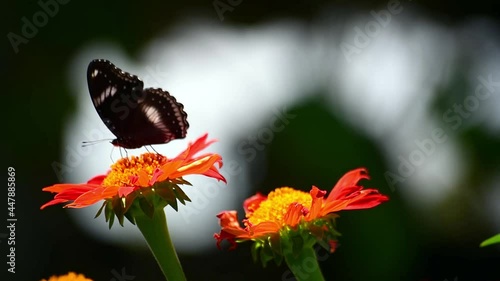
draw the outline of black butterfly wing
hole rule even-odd
[[[89,90],[92,101],[99,115],[105,124],[116,137],[120,138],[127,133],[127,128],[125,120],[130,118],[131,110],[137,107],[138,101],[142,98],[143,82],[136,76],[122,71],[109,61],[99,59],[91,61],[88,67],[87,76]]]
[[[148,88],[143,91],[143,99],[139,100],[137,108],[130,115],[130,120],[127,120],[129,129],[123,137],[130,145],[139,147],[145,145],[169,143],[171,140],[185,138],[189,124],[187,120],[187,115],[182,104],[180,103],[166,91],[158,88]]]
[[[143,89],[143,83],[137,76],[124,72],[106,60],[93,60],[89,65],[87,73],[88,85],[91,98],[97,112],[105,124],[117,138],[111,143],[126,148],[138,148],[145,145],[166,143],[172,140],[185,137],[188,128],[187,115],[183,109],[183,105],[167,92],[160,89],[151,88]]]

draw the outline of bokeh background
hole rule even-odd
[[[367,167],[373,179],[362,183],[390,196],[390,201],[372,210],[341,212],[337,227],[342,234],[339,248],[332,256],[320,251],[322,268],[328,280],[500,280],[500,246],[480,248],[478,243],[500,231],[500,35],[499,6],[492,1],[257,1],[235,0],[195,1],[115,1],[41,0],[4,3],[4,41],[1,59],[3,111],[2,168],[16,168],[16,275],[6,273],[7,230],[2,227],[0,248],[4,262],[1,279],[31,281],[70,271],[80,272],[95,280],[122,280],[116,276],[124,272],[133,280],[162,280],[161,272],[134,227],[115,225],[110,232],[101,218],[93,219],[96,209],[68,210],[55,206],[40,212],[39,207],[53,197],[40,188],[59,182],[80,182],[105,171],[121,154],[106,141],[83,149],[80,142],[113,138],[96,114],[88,94],[85,73],[91,58],[108,58],[119,67],[142,78],[147,86],[164,88],[185,105],[191,126],[186,139],[155,147],[160,153],[173,156],[206,131],[219,141],[209,150],[223,154],[228,185],[193,177],[194,187],[185,188],[193,202],[176,212],[166,210],[170,229],[188,280],[293,280],[286,267],[271,264],[265,269],[252,261],[248,244],[242,244],[237,251],[217,251],[212,235],[218,231],[217,212],[234,208],[242,214],[241,201],[258,191],[266,193],[278,186],[291,186],[308,191],[312,184],[327,190],[346,172],[357,167]],[[129,150],[130,155],[140,154],[141,150]]]

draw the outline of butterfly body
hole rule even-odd
[[[143,82],[136,76],[123,71],[107,60],[98,59],[91,62],[88,67],[87,74],[88,85],[91,98],[97,112],[106,126],[117,137],[111,143],[116,146],[130,149],[137,148],[147,145],[169,143],[171,140],[185,138],[189,125],[183,105],[167,92],[159,88],[144,88]]]

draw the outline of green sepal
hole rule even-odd
[[[252,257],[254,262],[258,262],[260,260],[263,267],[266,267],[269,261],[274,260],[277,265],[280,265],[283,259],[281,251],[281,240],[279,235],[271,235],[262,239],[256,239],[254,244],[252,246],[251,251]]]
[[[132,212],[127,211],[124,215],[126,219],[127,217],[128,221],[134,225],[136,225],[135,220],[135,219],[132,214]]]
[[[136,199],[138,195],[138,193],[134,192],[125,197],[124,210],[124,215],[127,216],[128,211],[132,205],[133,203]]]
[[[114,222],[115,216],[113,209],[112,203],[110,201],[106,206],[105,210],[106,222],[108,222],[109,228],[110,230]]]
[[[110,201],[106,201],[105,204],[106,206],[104,210],[105,219],[106,223],[107,221],[108,223],[112,215],[113,217],[114,215],[113,210]]]
[[[281,263],[283,259],[282,250],[282,244],[281,239],[279,235],[271,235],[268,239],[268,244],[269,244],[272,251],[274,260],[277,265],[279,266]]]
[[[136,224],[135,214],[129,211],[130,208],[137,203],[137,208],[134,212],[140,211],[150,218],[154,217],[155,209],[162,209],[169,204],[174,210],[178,211],[178,201],[185,205],[187,201],[192,201],[179,186],[178,184],[192,185],[189,182],[181,178],[170,181],[157,182],[151,188],[143,188],[135,191],[122,198],[115,197],[111,199],[107,199],[96,213],[95,218],[101,215],[104,209],[105,220],[109,225],[110,229],[114,223],[115,217],[117,217],[120,225],[123,226],[124,218],[127,218],[132,224]]]
[[[270,260],[274,260],[277,265],[280,265],[286,257],[292,257],[297,258],[306,250],[313,248],[317,242],[322,247],[330,251],[330,242],[335,241],[340,234],[335,229],[335,215],[331,215],[308,222],[303,221],[294,227],[285,226],[276,234],[269,235],[261,238],[255,239],[251,249],[252,258],[256,263],[259,259],[264,268]]]
[[[260,259],[263,267],[266,267],[267,263],[272,260],[274,260],[274,256],[275,257],[271,248],[269,244],[265,243],[267,244],[262,244],[264,245],[260,251]]]
[[[298,255],[302,250],[306,244],[303,237],[299,235],[292,235],[291,240],[290,238],[292,253],[294,255]]]
[[[259,253],[259,248],[262,247],[260,243],[257,241],[256,241],[252,244],[251,249],[252,260],[256,263],[259,259],[258,255]]]
[[[167,182],[160,182],[162,183],[157,183],[154,185],[155,193],[156,193],[169,205],[176,211],[178,211],[177,199],[172,186],[174,184],[171,184]]]
[[[99,209],[94,218],[94,219],[100,216],[104,208],[106,207],[107,201],[104,201],[104,202],[100,208]]]
[[[172,180],[172,183],[178,185],[180,184],[192,186],[192,184],[191,183],[187,181],[182,178],[179,178]]]
[[[178,200],[184,205],[185,205],[185,201],[191,202],[191,200],[178,185],[174,185],[174,193],[175,193]]]
[[[155,207],[153,202],[152,201],[150,196],[142,196],[138,198],[140,208],[144,214],[150,218],[152,218],[154,214],[155,210]]]
[[[124,217],[125,209],[122,198],[118,198],[112,201],[112,206],[114,213],[118,219],[120,225],[123,226],[123,221]]]

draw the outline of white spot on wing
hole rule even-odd
[[[144,113],[149,121],[159,130],[163,132],[165,140],[172,139],[173,137],[172,133],[170,130],[167,126],[163,121],[160,114],[159,110],[152,106],[147,106],[145,105],[141,108]]]
[[[163,124],[160,113],[157,109],[152,106],[143,106],[142,109],[144,113],[150,122],[154,124],[158,129],[162,130],[166,129],[166,128]]]
[[[111,97],[117,92],[117,88],[115,87],[108,87],[97,97],[93,98],[93,99],[95,106],[99,106],[106,98]]]
[[[91,75],[93,78],[97,76],[99,74],[99,70],[95,69]]]

